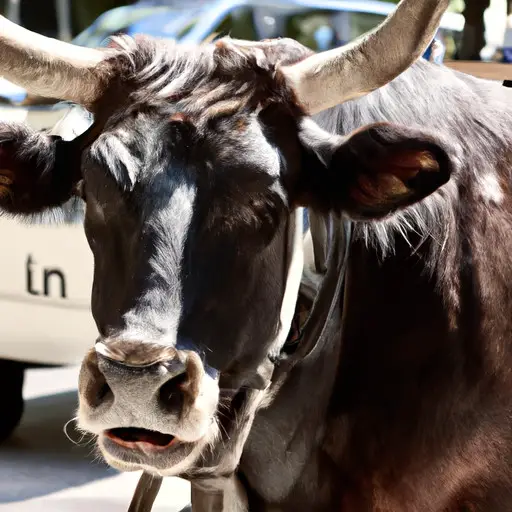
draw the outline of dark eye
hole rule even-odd
[[[73,189],[73,190],[72,194],[76,196],[81,198],[82,200],[86,201],[85,184],[83,179],[79,181],[78,182]]]

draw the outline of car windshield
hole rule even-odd
[[[136,33],[145,33],[157,37],[180,38],[192,27],[197,9],[187,9],[170,7],[166,5],[154,5],[144,2],[134,5],[121,7],[108,11],[102,15],[90,26],[73,39],[73,43],[81,46],[94,47],[105,45],[108,37],[122,33],[132,35]]]
[[[287,4],[256,2],[250,2],[246,5],[235,5],[213,23],[205,33],[195,34],[201,38],[228,36],[249,40],[258,40],[277,37],[290,37],[298,41],[316,51],[324,51],[351,41],[380,24],[385,19],[387,2],[374,2],[377,7],[363,11],[334,8],[325,9]],[[105,44],[109,36],[121,33],[129,34],[144,33],[153,36],[179,40],[189,34],[200,20],[202,26],[204,18],[216,3],[198,0],[189,0],[186,8],[181,4],[171,6],[163,0],[146,0],[130,6],[122,7],[108,11],[97,19],[91,26],[74,39],[74,43],[84,46],[97,47]],[[446,58],[452,58],[460,42],[461,32],[453,30],[441,29],[438,34],[446,49]]]
[[[349,42],[374,28],[384,20],[389,9],[389,3],[376,2],[375,13],[372,9],[362,10],[354,9],[309,7],[278,3],[265,5],[264,2],[253,2],[252,4],[240,6],[233,9],[216,22],[210,31],[214,36],[221,37],[229,34],[235,38],[254,40],[281,37],[288,37],[294,39],[316,51],[324,51]],[[437,37],[441,39],[446,49],[446,57],[451,58],[460,42],[461,32],[457,30],[450,30],[443,28],[439,32]]]

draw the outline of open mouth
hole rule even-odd
[[[141,445],[152,447],[154,449],[163,449],[168,448],[174,443],[178,441],[174,436],[156,431],[149,430],[141,428],[116,428],[105,431],[105,435],[114,442],[126,448],[134,448]]]

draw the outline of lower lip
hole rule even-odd
[[[140,441],[135,442],[127,441],[123,440],[107,431],[102,434],[120,447],[131,450],[140,450],[146,453],[152,453],[164,451],[178,444],[179,442],[177,438],[173,438],[171,442],[166,445],[158,445],[146,442]]]

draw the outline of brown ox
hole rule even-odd
[[[2,125],[0,150],[1,208],[15,214],[30,214],[64,204],[76,193],[86,201],[85,230],[96,260],[91,308],[101,336],[83,364],[80,382],[79,426],[97,435],[102,454],[116,468],[190,478],[195,510],[440,512],[455,511],[509,512],[512,508],[511,366],[512,294],[511,90],[425,62],[414,63],[431,38],[448,1],[404,0],[385,24],[361,41],[317,56],[290,40],[247,43],[225,39],[196,48],[184,48],[159,41],[121,38],[108,50],[83,49],[38,37],[2,20],[0,26],[3,74],[37,94],[56,96],[81,103],[95,115],[92,127],[71,142],[18,125]],[[310,209],[315,242],[315,270],[302,265],[301,209]],[[311,315],[298,339],[287,337],[298,297]]]

